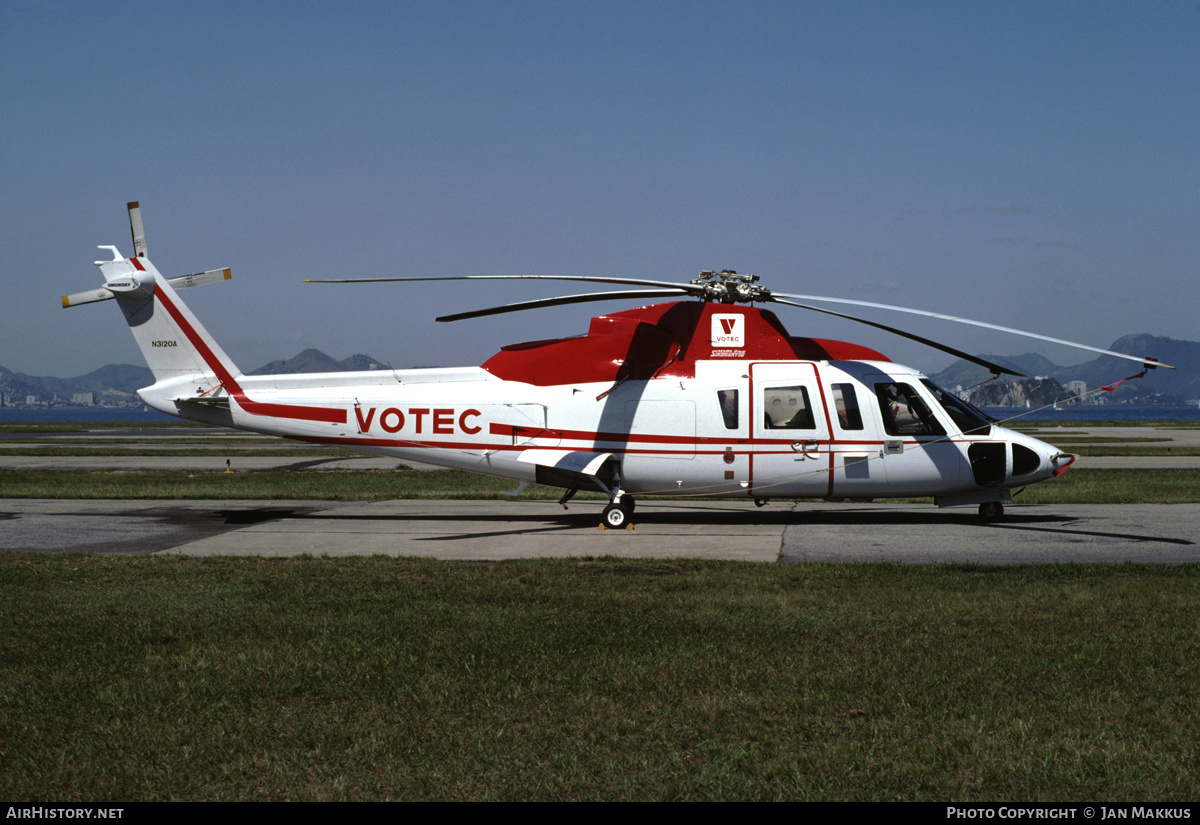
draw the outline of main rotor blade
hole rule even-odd
[[[657,289],[655,290],[625,290],[597,293],[592,293],[533,300],[444,316],[435,319],[440,322],[448,322],[537,308],[595,301],[641,298],[659,298],[667,296],[687,295],[683,289]]]
[[[1150,367],[1176,368],[1171,365],[1148,359],[1098,348],[1065,340],[998,325],[922,310],[873,302],[817,296],[773,293],[770,299],[778,301],[782,298],[853,305],[882,309],[941,319],[995,330],[1045,341],[1138,362]]]
[[[899,329],[854,316],[780,299],[773,296],[774,302],[798,308],[805,309],[865,324],[913,340],[984,367],[994,374],[1007,374],[1019,377],[1027,377],[1022,374],[946,345]]]
[[[680,290],[688,294],[702,295],[704,291],[703,287],[691,284],[659,281],[633,278],[619,278],[587,276],[529,275],[470,275],[464,276],[395,277],[381,278],[335,279],[303,279],[307,283],[376,283],[399,282],[463,280],[549,280],[606,283],[651,287],[662,287]]]

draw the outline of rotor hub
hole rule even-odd
[[[725,303],[747,303],[770,300],[771,291],[757,283],[760,277],[752,274],[740,274],[732,270],[723,270],[719,272],[711,271],[702,271],[698,278],[692,280],[689,284],[703,288],[703,300]]]

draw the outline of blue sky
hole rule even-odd
[[[504,343],[584,332],[589,316],[633,303],[573,306],[445,325],[432,321],[437,314],[545,296],[532,284],[306,285],[302,278],[501,274],[615,275],[684,281],[709,268],[755,272],[773,290],[881,301],[969,317],[1102,346],[1133,331],[1199,340],[1200,200],[1200,7],[1196,2],[595,2],[0,2],[0,203],[6,291],[0,306],[0,366],[33,374],[79,375],[107,363],[142,363],[112,303],[61,310],[58,296],[100,285],[97,243],[131,247],[124,203],[141,201],[151,259],[167,276],[229,265],[234,281],[182,295],[238,365],[247,370],[313,345],[340,359],[360,351],[402,366],[479,364]],[[864,311],[864,315],[979,353],[1042,352],[1060,363],[1088,360],[1087,354],[944,323]],[[865,327],[780,309],[792,333],[857,341],[928,371],[950,358]]]

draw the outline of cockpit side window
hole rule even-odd
[[[815,418],[807,390],[804,386],[771,387],[764,390],[764,429],[816,429]]]
[[[875,383],[875,388],[885,429],[889,435],[904,436],[945,436],[945,430],[933,415],[925,402],[913,387],[907,384],[897,382]]]
[[[836,421],[840,429],[847,431],[854,431],[863,430],[863,422],[856,395],[853,385],[848,383],[831,384],[832,396],[836,413]]]
[[[738,399],[738,390],[735,389],[717,390],[717,397],[725,427],[727,429],[735,431],[738,427],[739,412]]]
[[[985,436],[990,433],[991,425],[986,414],[937,386],[927,379],[922,379],[922,383],[927,387],[954,423],[964,435],[978,435]]]

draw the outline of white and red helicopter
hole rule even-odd
[[[760,505],[771,499],[868,500],[881,497],[933,497],[938,506],[977,505],[984,519],[1000,518],[1013,489],[1059,476],[1076,457],[1001,425],[919,374],[862,345],[790,335],[774,313],[754,305],[774,303],[820,312],[884,329],[987,367],[992,373],[1020,375],[999,365],[895,328],[808,304],[851,304],[941,318],[1073,346],[1158,367],[1167,364],[975,321],[863,301],[774,293],[757,284],[757,276],[708,271],[686,284],[635,279],[558,276],[468,276],[463,277],[584,281],[624,285],[622,290],[535,300],[437,318],[446,321],[577,302],[635,298],[685,298],[594,317],[585,336],[508,345],[479,367],[259,376],[243,375],[176,294],[178,289],[230,278],[228,268],[167,279],[148,261],[139,205],[128,204],[135,255],[126,259],[111,245],[112,260],[98,262],[105,286],[62,298],[63,307],[112,299],[120,306],[156,380],[138,393],[149,407],[185,419],[513,479],[521,492],[531,482],[564,488],[563,505],[580,489],[601,491],[609,497],[601,526],[629,526],[636,496],[750,498]],[[458,278],[384,278],[353,281],[452,280]]]

